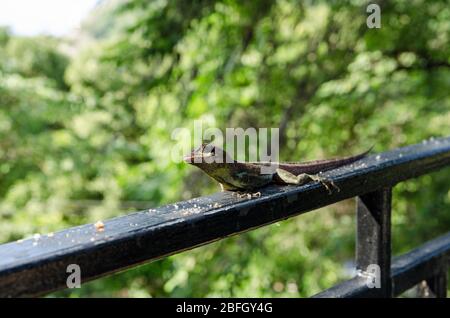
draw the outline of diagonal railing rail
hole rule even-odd
[[[450,233],[394,260],[391,266],[390,230],[391,188],[397,183],[450,165],[450,137],[424,141],[418,144],[370,156],[350,165],[324,173],[329,178],[341,189],[329,195],[325,188],[316,183],[299,186],[274,186],[263,189],[261,197],[248,199],[236,197],[227,192],[176,203],[111,219],[104,222],[104,228],[96,228],[93,223],[63,230],[54,234],[0,245],[0,297],[37,296],[56,290],[65,288],[68,276],[67,269],[70,264],[77,264],[81,269],[82,282],[87,281],[146,262],[157,259],[304,213],[353,197],[357,197],[357,239],[356,260],[359,273],[356,277],[321,293],[316,297],[389,297],[397,295],[425,279],[438,298],[446,295],[446,277],[450,247]],[[379,284],[368,284],[368,278],[380,279]],[[370,265],[376,265],[379,271],[366,271]]]

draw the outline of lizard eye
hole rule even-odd
[[[212,155],[215,155],[215,147],[212,147],[211,152]]]

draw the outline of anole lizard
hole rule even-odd
[[[242,162],[231,159],[221,148],[208,144],[202,144],[199,148],[195,149],[188,155],[183,158],[185,162],[198,167],[211,177],[220,183],[222,190],[240,191],[244,192],[254,190],[270,184],[286,184],[301,185],[311,181],[317,181],[324,185],[330,194],[331,192],[331,187],[338,189],[331,180],[318,175],[319,173],[352,163],[364,157],[369,153],[371,149],[363,153],[352,156],[340,158],[302,162],[277,163],[277,169],[272,173],[261,174],[261,168],[275,163],[261,162]],[[223,162],[217,162],[207,159],[214,157],[219,153],[223,155]]]

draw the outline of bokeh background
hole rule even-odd
[[[280,127],[281,159],[293,161],[321,158],[355,153],[374,145],[377,152],[418,142],[426,138],[450,135],[450,1],[401,0],[381,2],[381,29],[369,29],[366,25],[368,1],[264,1],[111,0],[98,2],[74,32],[62,35],[19,35],[5,26],[0,29],[0,243],[6,242],[120,215],[218,191],[217,185],[192,167],[171,161],[172,131],[177,127],[192,128],[193,120],[202,120],[206,127]],[[79,289],[52,293],[50,297],[144,297],[181,296],[290,297],[309,296],[346,278],[352,273],[354,249],[354,202],[349,200],[330,207],[85,284]],[[447,169],[395,186],[393,206],[393,250],[397,254],[450,230],[450,173]]]

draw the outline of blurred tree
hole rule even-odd
[[[0,27],[0,44],[2,47],[6,45],[10,37],[9,34],[10,32],[8,28],[4,27]]]
[[[26,77],[44,77],[53,80],[56,85],[61,89],[67,89],[64,80],[64,72],[68,64],[68,58],[57,51],[58,40],[47,37],[30,38],[22,37],[12,37],[6,44],[5,50],[7,63],[2,63],[4,71],[11,73],[16,73]]]
[[[447,1],[409,1],[381,2],[382,29],[369,29],[366,25],[366,1],[308,2],[290,0],[270,1],[157,1],[130,0],[115,2],[101,14],[99,25],[86,23],[96,40],[69,60],[60,54],[56,39],[19,38],[0,32],[0,89],[0,144],[0,240],[7,241],[37,231],[46,231],[125,213],[141,206],[149,207],[216,191],[215,186],[203,175],[171,160],[172,132],[175,127],[192,127],[193,120],[202,120],[205,126],[226,127],[280,127],[282,159],[289,160],[309,159],[353,153],[375,144],[377,152],[417,142],[429,137],[450,135],[449,57],[450,9]],[[321,211],[248,233],[87,284],[81,290],[60,292],[54,295],[89,296],[308,296],[346,277],[342,264],[353,256],[354,219],[349,201]],[[393,224],[394,252],[402,252],[449,229],[450,222],[448,182],[450,170],[439,172],[395,187]]]

